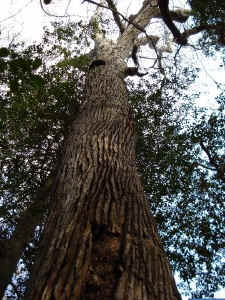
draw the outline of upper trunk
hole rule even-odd
[[[130,300],[157,299],[176,300],[180,298],[170,271],[168,262],[155,230],[153,219],[148,209],[135,163],[135,141],[134,124],[131,111],[127,99],[127,90],[121,75],[109,61],[105,65],[97,66],[89,71],[87,83],[87,97],[79,116],[73,123],[65,147],[65,155],[56,180],[56,189],[53,194],[55,205],[52,209],[45,229],[40,260],[35,269],[28,299],[33,300],[73,299]]]

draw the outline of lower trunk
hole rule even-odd
[[[2,240],[0,244],[0,300],[3,297],[5,290],[10,283],[13,275],[16,271],[18,262],[25,248],[30,241],[33,236],[35,228],[40,224],[43,218],[43,214],[46,212],[48,205],[48,196],[51,189],[51,184],[48,183],[47,185],[42,187],[31,204],[18,218],[15,230],[9,240]]]
[[[52,209],[46,227],[42,245],[43,249],[41,257],[35,268],[28,299],[35,300],[59,299],[82,300],[100,299],[131,300],[155,299],[176,300],[181,299],[177,290],[164,252],[155,229],[153,219],[149,212],[135,164],[135,142],[134,125],[130,109],[127,100],[127,92],[125,84],[113,66],[106,64],[92,69],[88,77],[87,88],[87,100],[82,109],[79,116],[74,122],[65,147],[65,155],[57,177],[57,187],[54,193],[55,205]]]

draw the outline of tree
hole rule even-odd
[[[68,49],[63,47],[63,40],[70,41],[70,34],[74,33],[73,29],[78,28],[78,24],[70,24],[70,32],[64,28],[58,29],[58,24],[54,24],[55,30],[53,35],[47,30],[44,39],[44,43],[27,47],[11,44],[9,48],[0,48],[1,82],[1,131],[0,144],[1,152],[0,157],[1,165],[0,196],[2,200],[0,213],[1,219],[0,242],[1,246],[0,293],[1,297],[17,270],[17,264],[22,257],[27,262],[26,253],[32,253],[35,243],[34,233],[38,236],[50,204],[47,200],[57,166],[67,125],[71,121],[68,112],[72,113],[73,119],[78,109],[79,102],[82,98],[81,92],[82,88],[83,76],[81,72],[77,72],[75,68],[83,64],[84,57],[76,58],[76,46],[72,52],[75,57],[70,60],[70,66],[65,58],[68,54]],[[64,65],[55,64],[51,66],[47,65],[50,59],[55,56],[64,58]],[[27,276],[27,269],[22,276],[21,281]],[[45,43],[52,45],[46,51]],[[27,266],[29,272],[30,261]],[[49,44],[53,42],[54,37],[55,43]]]
[[[1,114],[1,129],[0,144],[2,150],[0,156],[2,171],[2,177],[0,183],[1,196],[4,200],[1,209],[1,249],[5,249],[0,256],[1,264],[0,277],[2,296],[6,286],[10,284],[7,290],[7,296],[11,299],[23,298],[32,263],[39,254],[37,244],[47,212],[51,206],[51,201],[47,201],[52,184],[52,178],[54,178],[63,138],[67,131],[68,125],[75,117],[76,113],[79,109],[79,103],[83,97],[77,93],[83,90],[81,78],[74,68],[85,68],[86,61],[84,56],[77,57],[77,52],[82,42],[81,36],[77,41],[78,45],[73,41],[73,45],[76,50],[72,51],[70,43],[78,34],[80,25],[70,23],[65,26],[55,23],[53,32],[46,31],[42,44],[19,50],[21,46],[14,46],[8,50],[2,47],[2,65],[6,69],[1,74],[1,82],[9,89],[6,95],[2,89]],[[138,126],[138,131],[140,148],[139,152],[138,167],[143,173],[143,180],[146,167],[142,162],[148,158],[149,146],[141,146],[143,138],[147,140],[141,132],[147,131],[153,134],[152,140],[162,133],[165,127],[169,130],[170,116],[176,115],[176,110],[171,110],[174,100],[169,100],[170,89],[174,90],[174,85],[171,81],[171,87],[164,82],[163,87],[167,94],[164,100],[158,86],[160,78],[159,74],[155,74],[155,83],[142,82],[136,89],[129,81],[129,100],[132,104]],[[160,194],[159,184],[154,174],[151,174],[155,179],[150,186],[156,186],[158,198]],[[60,60],[49,67],[49,61],[54,61],[54,56]],[[181,83],[184,90],[184,83],[180,74]],[[35,71],[32,67],[35,61]],[[154,164],[153,156],[150,162]],[[158,125],[156,130],[154,124]],[[150,115],[152,120],[148,120]],[[150,189],[146,186],[146,191]]]
[[[126,66],[125,59],[130,56],[141,28],[145,27],[157,11],[157,8],[152,8],[149,2],[144,4],[134,20],[136,26],[131,24],[125,29],[120,21],[118,14],[116,20],[121,32],[121,36],[115,44],[105,38],[100,28],[97,15],[91,20],[95,31],[96,50],[97,54],[89,69],[86,86],[86,100],[82,107],[79,115],[71,125],[70,132],[66,140],[63,158],[55,180],[54,189],[51,196],[55,201],[48,218],[42,243],[42,253],[34,271],[35,277],[32,282],[28,299],[91,299],[95,298],[108,299],[140,299],[147,298],[158,299],[163,296],[169,299],[180,299],[168,262],[156,232],[153,218],[148,208],[135,163],[135,143],[134,124],[131,111],[127,101],[128,96],[124,78],[130,74],[131,69]],[[149,42],[150,38],[146,38],[138,41],[142,44]]]
[[[100,249],[98,249],[99,242],[101,242],[100,245],[104,244],[103,241],[106,241],[106,247],[107,245],[107,241],[108,241],[110,245],[109,246],[116,242],[118,246],[118,240],[119,242],[122,235],[122,238],[123,236],[125,241],[126,237],[124,237],[125,232],[121,228],[121,234],[119,231],[120,237],[120,238],[119,238],[117,230],[114,230],[114,231],[109,227],[112,226],[110,227],[114,226],[110,224],[110,217],[112,218],[111,223],[112,223],[115,221],[113,217],[109,216],[109,224],[104,224],[106,223],[103,219],[103,225],[98,219],[97,221],[99,222],[95,222],[95,216],[92,215],[93,213],[89,215],[88,214],[85,206],[84,212],[84,216],[88,215],[90,219],[87,221],[88,225],[86,227],[90,225],[91,230],[90,233],[88,233],[90,239],[92,235],[93,248],[95,246],[97,247],[97,250],[96,251]],[[104,256],[104,252],[102,257],[106,257],[105,262],[100,261],[98,266],[99,267],[95,269],[97,273],[98,274],[94,277],[98,279],[97,280],[101,279],[101,276],[102,266],[105,266],[111,267],[110,270],[112,270],[113,269],[112,273],[116,273],[115,277],[116,276],[120,277],[120,275],[126,271],[126,267],[124,272],[124,266],[119,261],[119,264],[115,264],[120,266],[119,267],[119,271],[118,273],[117,270],[117,266],[116,266],[114,270],[110,264],[110,266],[108,264],[110,263],[107,261],[107,257],[109,260],[109,256],[107,256],[108,254]],[[91,73],[93,72],[98,75],[98,73],[96,73],[98,70],[99,67],[100,69],[100,70],[105,66],[111,63],[111,62],[106,59],[102,59],[101,54],[101,52],[99,55],[92,65],[92,67],[88,75],[92,80]],[[120,75],[121,75],[124,77],[128,75],[131,75],[138,74],[138,71],[136,67],[134,68],[128,68],[123,66],[122,71],[120,71]],[[100,116],[99,107],[99,105],[95,106],[93,103],[87,107],[85,111],[85,105],[84,108],[84,112],[87,111],[87,116],[92,116],[93,106],[94,108],[94,112],[98,112]],[[97,42],[102,39],[101,32],[98,27],[98,22],[94,21],[93,24],[94,29],[95,33],[94,34],[97,41]],[[102,116],[106,124],[106,125],[103,126],[104,132],[102,134],[103,138],[103,142],[105,136],[110,135],[111,130],[110,123],[108,126],[110,127],[107,127],[107,123],[104,118],[105,116],[105,114],[102,115]],[[91,288],[96,289],[96,293],[98,293],[98,287],[99,289],[98,282],[91,282],[91,284],[87,283],[84,284],[86,284],[88,289]],[[107,111],[107,116],[109,115],[109,111],[113,113],[113,110],[112,105],[107,102],[105,103]],[[122,122],[122,120],[113,119],[109,118],[109,122],[114,122],[114,124],[117,123]],[[100,135],[100,140],[97,141],[100,150],[103,149],[104,149],[104,144],[103,146],[101,142],[100,144],[101,138],[101,133]],[[80,116],[77,121],[79,125],[80,120],[81,120],[86,120],[85,116],[82,115],[82,111]],[[130,178],[129,175],[125,174],[125,175],[122,174],[121,176],[121,183],[124,182],[124,178],[126,177],[122,177],[128,175],[127,179],[129,182]],[[130,26],[133,26],[137,29],[139,30],[141,29],[138,24],[133,23],[135,24],[129,24],[130,28],[133,28]],[[102,69],[101,73],[103,73],[99,75],[101,79],[102,74],[106,75],[109,79],[109,75],[107,70],[104,71],[104,73]],[[91,136],[88,135],[84,137],[86,137],[91,140],[91,141],[90,146],[91,144],[91,143],[95,143],[97,142],[93,140]],[[124,32],[126,32],[126,30],[124,31],[122,24],[120,24],[118,20],[117,18],[117,22],[119,26],[122,30]],[[109,185],[111,182],[111,177],[110,179],[106,173],[106,176],[105,181],[107,181],[107,183],[109,179]],[[120,115],[121,111],[120,107],[118,106],[113,107],[116,108],[118,111],[118,115]],[[132,46],[133,48],[133,44],[131,43],[129,51],[131,53],[133,53]],[[125,140],[128,144],[128,142],[124,136],[120,133],[123,141]],[[132,210],[129,212],[131,213],[129,217],[127,217],[129,224],[130,217],[132,217]],[[91,272],[87,273],[92,277],[94,273],[91,268]],[[83,165],[81,165],[81,169],[80,172],[83,172],[85,169]],[[86,125],[89,126],[91,125],[86,122],[84,121],[84,123],[81,127]],[[134,157],[134,152],[130,150],[131,151],[130,154],[131,157]],[[107,169],[108,171],[108,163],[104,165],[105,170]],[[101,205],[101,201],[99,201],[99,203],[92,204],[95,205],[93,206]],[[123,154],[120,159],[120,157],[119,156],[119,160],[123,161],[124,159]],[[85,150],[86,152],[84,153],[88,153],[88,154],[90,158],[92,153],[91,153]],[[95,169],[95,164],[92,171],[97,173],[95,174],[98,174],[97,170],[96,172]],[[108,188],[106,192],[103,186],[103,195],[105,191],[105,193],[108,193]],[[141,226],[137,229],[140,230],[142,230],[140,228],[144,229],[145,232],[145,228]],[[124,105],[124,109],[127,110],[125,109],[129,110],[127,107],[127,105]],[[114,195],[113,191],[112,190],[113,199],[117,198]],[[120,50],[115,54],[120,55],[121,48]],[[115,182],[115,179],[112,175],[112,182]],[[123,249],[123,247],[122,243],[120,243],[122,249],[120,248],[121,252]],[[54,212],[55,216],[58,212],[56,209]],[[100,108],[101,111],[104,107],[103,104]],[[124,122],[127,122],[129,125],[130,120],[126,121],[125,119]],[[153,37],[151,38],[156,41],[158,39]],[[53,196],[51,198],[54,202],[55,197]],[[108,149],[109,151],[114,149],[112,145],[112,148]],[[130,163],[128,159],[127,163],[125,159],[125,161],[128,165]],[[113,78],[113,74],[112,73],[112,77],[113,79],[114,77],[115,79],[117,72]],[[79,173],[79,169],[78,171],[79,175],[78,177],[82,175],[82,174]],[[98,208],[99,206],[97,208],[95,207],[94,206],[93,211]],[[145,38],[144,40],[143,38],[142,42],[146,42]],[[65,211],[69,209],[68,207],[66,208],[65,206]],[[134,230],[132,228],[133,233],[135,233],[135,227]],[[85,225],[81,222],[80,226]],[[111,64],[111,69],[109,70],[112,70],[113,66]],[[91,83],[89,87],[89,84],[88,86],[91,90]],[[72,146],[75,148],[78,146],[74,145]],[[133,174],[132,172],[135,172],[135,170],[133,171],[131,170],[131,174]],[[118,261],[116,257],[115,258],[116,263]],[[135,262],[139,263],[137,258]],[[116,145],[118,144],[119,146],[120,142],[117,142]],[[139,185],[138,180],[137,178],[137,185]],[[139,213],[145,213],[145,211],[143,212],[140,211]],[[120,69],[115,68],[118,70],[115,72],[122,69],[118,68]],[[109,199],[110,205],[111,203],[111,199]],[[143,194],[140,198],[140,199],[143,198]],[[110,237],[111,235],[112,239],[110,240],[109,236]],[[133,271],[134,276],[136,276],[136,272],[135,274]],[[103,286],[104,286],[102,282],[101,288]],[[115,61],[116,63],[116,56],[115,59],[113,62]],[[97,119],[98,122],[100,123],[99,119]],[[95,255],[95,248],[92,249],[94,249],[94,253]],[[108,158],[110,158],[109,161],[111,161],[111,157]],[[120,192],[120,189],[118,189],[118,192]],[[121,204],[121,207],[123,207],[123,204]],[[102,213],[102,214],[104,218],[104,213]],[[133,241],[133,239],[131,242],[131,246]],[[134,245],[133,247],[132,245],[133,249],[135,249]],[[112,253],[112,256],[114,256],[114,253]],[[135,26],[139,27],[140,28],[136,28]],[[107,97],[108,94],[105,92]],[[71,127],[75,126],[76,125],[72,125]],[[105,155],[107,152],[104,151]],[[120,181],[116,181],[116,183],[119,182],[120,182]],[[73,124],[76,124],[76,121],[74,121],[75,123]],[[161,252],[161,256],[162,254],[164,252]],[[104,181],[101,183],[104,184]],[[92,263],[95,264],[95,261]],[[104,98],[102,101],[104,102]],[[92,119],[96,121],[96,119]],[[94,218],[94,222],[92,222],[93,220]],[[114,58],[113,55],[112,58]],[[115,82],[117,82],[116,79]],[[103,94],[104,93],[100,94],[103,95]],[[80,146],[80,144],[77,145]],[[91,164],[90,164],[91,166],[93,165]],[[104,168],[100,169],[103,170],[103,169]],[[137,199],[139,199],[138,196]],[[145,241],[147,240],[145,239],[144,239]],[[143,240],[142,243],[144,243]],[[107,251],[107,249],[104,250]],[[96,255],[98,254],[99,256],[98,252]],[[106,289],[105,292],[107,292]],[[91,113],[90,111],[91,108]],[[110,130],[107,129],[109,128]],[[76,131],[75,134],[76,136]],[[83,145],[86,143],[82,144]],[[58,177],[60,176],[59,174]],[[126,185],[125,183],[124,186]],[[127,201],[129,200],[128,198]],[[58,204],[61,205],[63,204]],[[114,205],[113,203],[112,206]],[[125,220],[124,223],[125,225]],[[80,234],[82,233],[77,233]],[[112,263],[113,265],[113,260]],[[105,268],[108,269],[110,268]],[[99,272],[97,271],[100,270]],[[140,272],[141,274],[141,269]],[[136,277],[134,278],[137,279]],[[97,284],[97,288],[96,286]]]

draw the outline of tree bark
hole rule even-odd
[[[13,275],[16,271],[18,262],[22,255],[25,248],[32,238],[34,234],[35,228],[40,225],[43,218],[44,213],[46,213],[49,203],[48,198],[52,185],[50,179],[49,182],[44,186],[40,189],[33,201],[30,205],[18,218],[15,230],[9,240],[4,239],[0,240],[0,298],[1,300],[8,285],[11,281]]]
[[[107,300],[141,300],[145,299],[158,300],[174,300],[181,299],[170,270],[168,261],[163,250],[154,226],[154,221],[149,211],[135,163],[135,132],[131,109],[128,104],[127,89],[121,74],[111,61],[90,70],[86,84],[87,97],[79,116],[72,125],[65,147],[65,155],[56,179],[56,189],[54,193],[54,205],[47,222],[42,243],[42,252],[39,262],[36,264],[27,299],[34,300],[51,300],[55,299],[86,300],[96,299]]]
[[[55,159],[55,168],[51,171],[44,184],[43,183],[30,200],[31,202],[17,218],[14,231],[9,239],[0,239],[0,300],[2,298],[8,285],[12,283],[12,278],[14,274],[17,270],[17,266],[20,259],[25,249],[33,238],[35,233],[35,229],[43,224],[45,216],[46,216],[51,205],[50,197],[51,193],[55,186],[56,171],[59,166],[61,158],[62,160],[61,145],[58,149]],[[64,140],[67,138],[65,136]]]

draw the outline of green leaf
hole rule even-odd
[[[0,57],[5,57],[9,56],[10,52],[9,49],[8,49],[4,47],[3,47],[1,48],[0,49]]]
[[[4,72],[7,68],[7,63],[2,59],[0,59],[0,72]]]
[[[70,59],[66,59],[58,63],[58,66],[61,67],[66,67],[71,66],[76,68],[80,68],[88,65],[89,61],[89,59],[87,55],[80,55],[79,57],[75,57]]]

